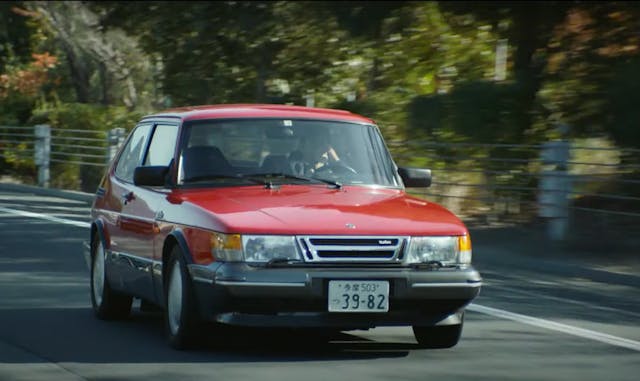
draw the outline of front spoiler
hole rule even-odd
[[[403,267],[399,268],[290,267],[269,268],[248,266],[240,263],[218,264],[207,266],[193,265],[189,266],[201,315],[207,320],[227,324],[245,326],[296,327],[352,327],[369,328],[377,326],[459,324],[462,311],[480,292],[482,281],[478,272],[471,267],[460,269],[421,270]],[[328,280],[386,280],[390,282],[389,313],[328,313],[327,307]]]

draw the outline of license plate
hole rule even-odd
[[[334,280],[329,281],[328,296],[328,312],[388,312],[389,308],[389,303],[388,299],[389,293],[389,281],[341,281]]]

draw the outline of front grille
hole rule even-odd
[[[392,258],[395,253],[392,251],[370,251],[372,250],[365,251],[361,250],[353,251],[329,251],[321,250],[317,252],[319,257],[326,258],[338,258],[342,257],[347,258]]]
[[[322,245],[331,246],[335,245],[352,246],[379,246],[383,245],[394,246],[398,244],[398,239],[370,238],[367,239],[359,238],[310,238],[309,241],[312,245]]]
[[[379,237],[375,236],[371,237],[347,236],[313,236],[309,237],[298,237],[299,244],[302,249],[307,262],[331,262],[336,263],[341,262],[384,263],[397,263],[401,261],[402,257],[402,253],[407,237]]]

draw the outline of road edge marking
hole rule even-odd
[[[472,311],[477,312],[496,317],[514,321],[538,327],[593,340],[608,344],[633,350],[640,351],[640,342],[583,328],[576,327],[571,325],[565,324],[521,314],[511,312],[504,310],[476,304],[470,304],[466,309]]]
[[[69,225],[80,227],[88,228],[92,225],[87,222],[77,221],[63,218],[55,217],[50,215],[39,213],[25,211],[8,208],[0,207],[0,212],[2,212],[20,216],[25,217],[41,219],[53,222]]]

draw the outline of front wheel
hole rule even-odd
[[[444,326],[413,326],[413,332],[418,344],[421,348],[436,349],[450,348],[455,346],[459,341],[463,326],[462,321],[460,324]]]
[[[94,312],[97,317],[104,320],[122,319],[127,317],[130,313],[132,302],[132,296],[122,294],[111,289],[107,279],[106,260],[106,254],[102,242],[97,234],[92,243],[91,258],[91,299]]]
[[[200,320],[196,309],[193,287],[183,258],[179,248],[175,247],[171,253],[165,278],[165,294],[166,298],[165,319],[165,328],[170,345],[176,349],[185,349],[194,345]]]

